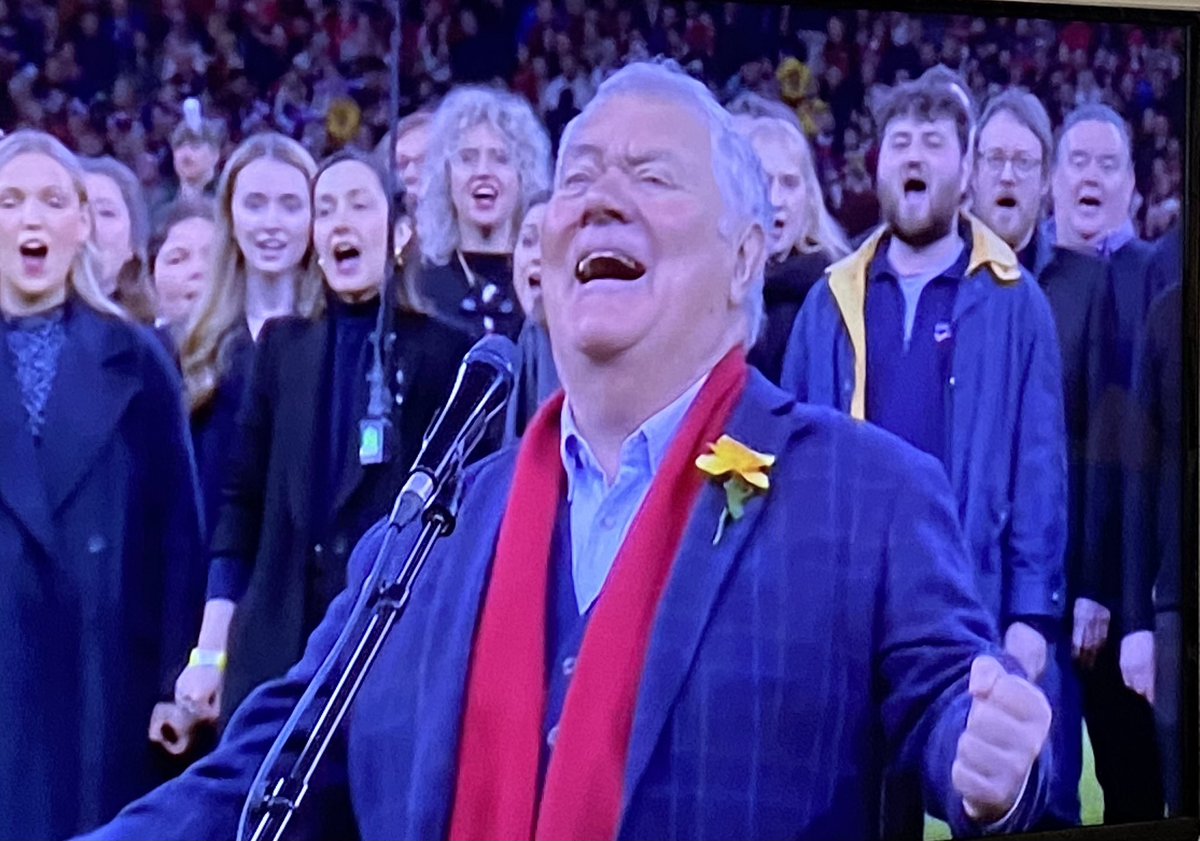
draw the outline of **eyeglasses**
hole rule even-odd
[[[1042,165],[1042,160],[1020,152],[1010,157],[999,149],[993,149],[979,154],[979,158],[991,174],[996,175],[1001,174],[1006,163],[1011,162],[1015,174],[1022,179],[1029,176]]]

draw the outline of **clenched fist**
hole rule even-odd
[[[952,782],[962,799],[967,815],[981,824],[991,824],[1005,817],[1015,804],[1048,736],[1052,713],[1046,697],[1036,686],[1022,678],[1008,674],[997,660],[988,656],[980,656],[973,661],[969,685],[972,702],[966,727],[958,742],[956,756],[952,768]]]

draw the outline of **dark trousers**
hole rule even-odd
[[[1083,765],[1081,688],[1072,659],[1069,632],[1049,646],[1047,666],[1039,683],[1047,698],[1053,712],[1050,741],[1053,770],[1049,784],[1047,810],[1044,817],[1036,828],[1040,831],[1079,826],[1081,819],[1081,806],[1079,788]]]
[[[1178,611],[1156,613],[1155,641],[1156,661],[1156,686],[1154,712],[1162,770],[1163,788],[1169,816],[1179,816],[1182,809],[1182,752],[1181,709],[1182,701],[1181,680],[1184,667],[1181,639],[1181,617]]]
[[[1119,667],[1120,638],[1113,633],[1109,638],[1092,669],[1078,671],[1083,691],[1083,708],[1094,753],[1096,774],[1104,795],[1104,823],[1109,824],[1159,820],[1164,815],[1164,798],[1153,709],[1145,699],[1125,687]]]

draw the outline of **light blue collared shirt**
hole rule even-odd
[[[690,407],[707,378],[706,374],[673,402],[643,423],[621,446],[618,474],[610,487],[589,445],[576,426],[569,402],[564,403],[561,416],[561,457],[567,479],[568,504],[570,516],[573,582],[579,613],[584,614],[598,597],[637,512],[645,499],[664,457]]]

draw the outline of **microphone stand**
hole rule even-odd
[[[243,809],[238,830],[239,841],[278,841],[304,799],[313,776],[391,629],[406,611],[411,599],[412,588],[437,540],[454,531],[460,499],[460,476],[465,457],[477,441],[464,445],[456,455],[454,467],[424,513],[421,532],[397,571],[387,563],[395,540],[408,518],[398,498],[389,518],[371,573],[364,583],[344,629],[312,680],[262,763]],[[328,692],[296,760],[284,771],[283,753],[324,693]],[[348,650],[351,654],[335,675],[335,671]]]

